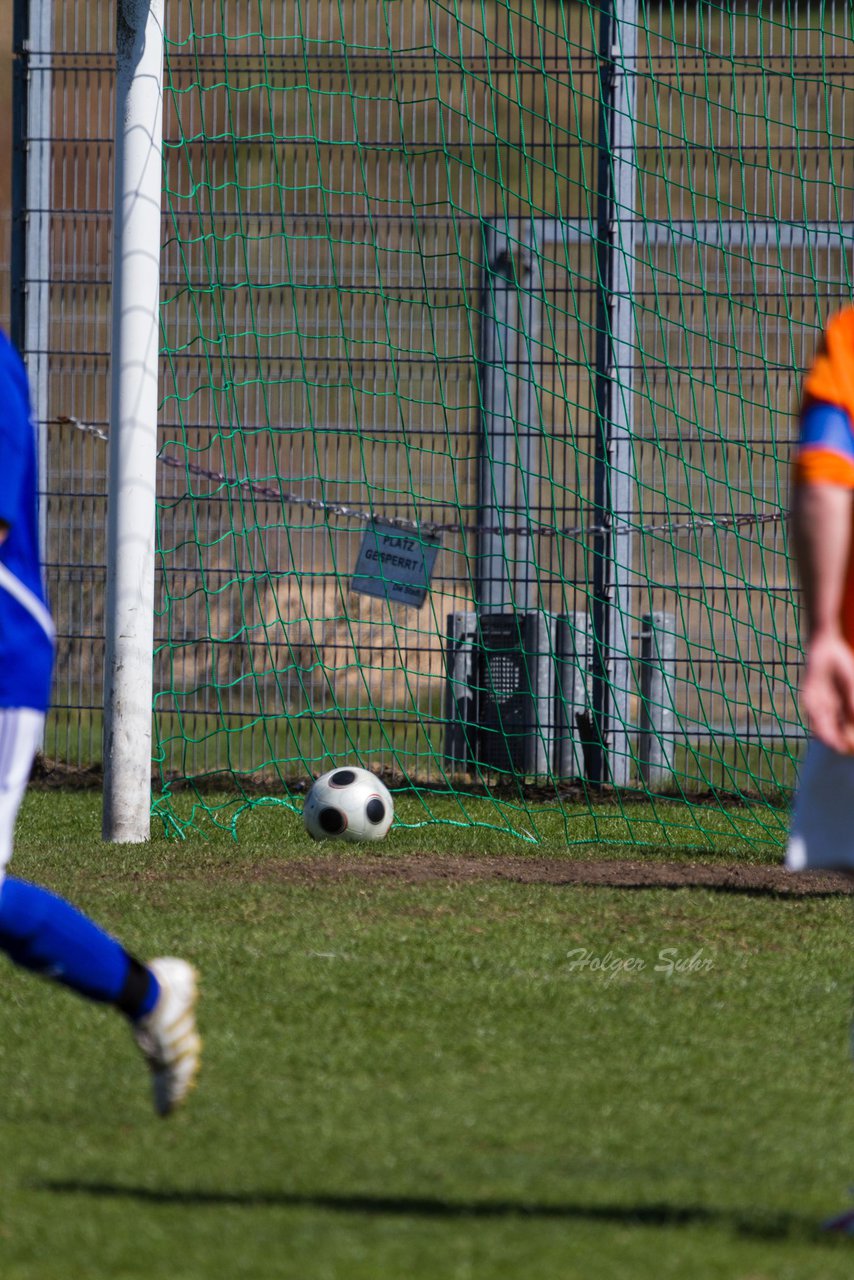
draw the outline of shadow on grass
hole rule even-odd
[[[515,1200],[457,1201],[425,1197],[283,1192],[262,1190],[234,1192],[185,1188],[161,1188],[101,1182],[47,1180],[29,1184],[33,1190],[55,1194],[136,1201],[142,1204],[185,1207],[306,1208],[364,1215],[483,1220],[507,1218],[580,1221],[667,1228],[698,1225],[719,1227],[737,1235],[762,1240],[798,1238],[826,1242],[835,1238],[822,1233],[814,1219],[786,1212],[740,1211],[664,1203],[621,1205],[545,1204]]]

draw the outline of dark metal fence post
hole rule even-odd
[[[488,221],[483,224],[484,235],[480,349],[481,422],[478,471],[478,523],[476,572],[477,610],[502,610],[513,607],[513,547],[506,529],[514,508],[516,487],[515,456],[516,369],[518,353],[519,313],[513,248],[506,230]]]

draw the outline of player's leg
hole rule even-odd
[[[813,739],[809,743],[800,771],[790,827],[786,859],[787,868],[795,872],[822,870],[854,872],[854,825],[851,818],[851,798],[854,793],[854,756],[840,754],[824,744]]]
[[[5,876],[5,869],[11,857],[15,823],[41,733],[43,718],[39,713],[25,709],[0,709],[0,877],[0,946],[15,963],[64,984],[91,999],[111,1003],[135,1019],[150,1012],[159,994],[156,978],[124,950],[120,944],[64,900],[37,885]]]
[[[163,959],[144,966],[117,941],[65,900],[37,885],[4,875],[11,856],[16,816],[25,791],[36,748],[40,741],[44,716],[26,709],[0,709],[0,948],[17,964],[65,985],[89,999],[109,1003],[127,1015],[133,1024],[134,1036],[152,1069],[156,1110],[165,1115],[188,1094],[198,1069],[201,1044],[195,1025],[194,1009],[197,997],[196,974],[183,960]]]
[[[790,830],[786,861],[787,868],[794,871],[830,870],[844,874],[848,879],[854,881],[854,825],[851,820],[851,798],[854,781],[854,757],[840,755],[822,743],[811,740],[801,769]],[[823,1230],[836,1234],[854,1235],[854,1209],[849,1209],[823,1223]],[[851,1051],[854,1056],[854,1026],[851,1027]]]
[[[0,947],[16,964],[67,986],[89,999],[112,1004],[133,1021],[151,1012],[160,993],[155,975],[133,957],[114,939],[69,903],[36,884],[6,876],[0,888]]]

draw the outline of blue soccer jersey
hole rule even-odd
[[[31,417],[27,377],[22,361],[9,340],[0,333],[0,522],[9,529],[0,547],[0,707],[22,707],[44,712],[49,705],[54,649],[54,628],[45,599],[40,566],[37,509],[37,470],[35,438]]]

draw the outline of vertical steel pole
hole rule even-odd
[[[49,376],[50,232],[52,200],[51,174],[54,0],[27,3],[17,0],[15,8],[15,129],[13,250],[12,254],[13,300],[11,338],[26,360],[39,463],[39,481],[42,494],[48,489],[47,435]],[[40,546],[43,559],[47,548],[47,503],[43,498],[39,507]]]
[[[599,295],[597,311],[596,382],[597,426],[593,517],[598,530],[593,539],[593,700],[596,740],[590,753],[593,781],[623,786],[629,783],[632,765],[629,724],[632,621],[631,593],[635,483],[633,440],[634,289],[637,174],[635,143],[637,20],[637,0],[612,0],[602,11],[600,34],[600,103],[597,236]]]
[[[522,250],[520,363],[519,430],[519,483],[520,527],[525,530],[516,545],[517,573],[517,591],[522,609],[543,609],[547,606],[540,588],[536,554],[540,545],[532,526],[539,516],[541,458],[540,441],[543,437],[543,409],[539,394],[543,362],[543,312],[542,217],[526,220]]]
[[[588,679],[591,641],[589,616],[586,612],[573,611],[559,619],[557,631],[557,688],[558,716],[556,773],[561,778],[582,778],[586,775],[584,744],[581,726],[589,715],[589,696]]]
[[[116,144],[113,261],[111,401],[108,483],[106,660],[103,835],[106,840],[136,842],[148,839],[150,830],[151,732],[153,677],[154,555],[155,549],[162,162],[163,0],[119,0],[117,33]]]
[[[674,780],[675,738],[676,719],[674,701],[675,657],[676,652],[675,615],[666,611],[644,615],[642,620],[641,643],[641,712],[639,728],[639,764],[641,776],[648,787],[654,790],[671,784]]]
[[[520,251],[519,310],[521,331],[519,337],[518,409],[517,526],[521,529],[516,541],[516,602],[520,610],[543,609],[547,606],[539,587],[536,555],[538,543],[533,528],[539,511],[541,415],[538,387],[542,361],[542,296],[543,292],[538,221],[533,219],[525,221]]]
[[[29,86],[28,65],[29,0],[14,0],[13,11],[12,116],[11,198],[12,204],[10,282],[10,337],[17,349],[23,352],[25,316],[25,266],[27,221],[27,103]]]

